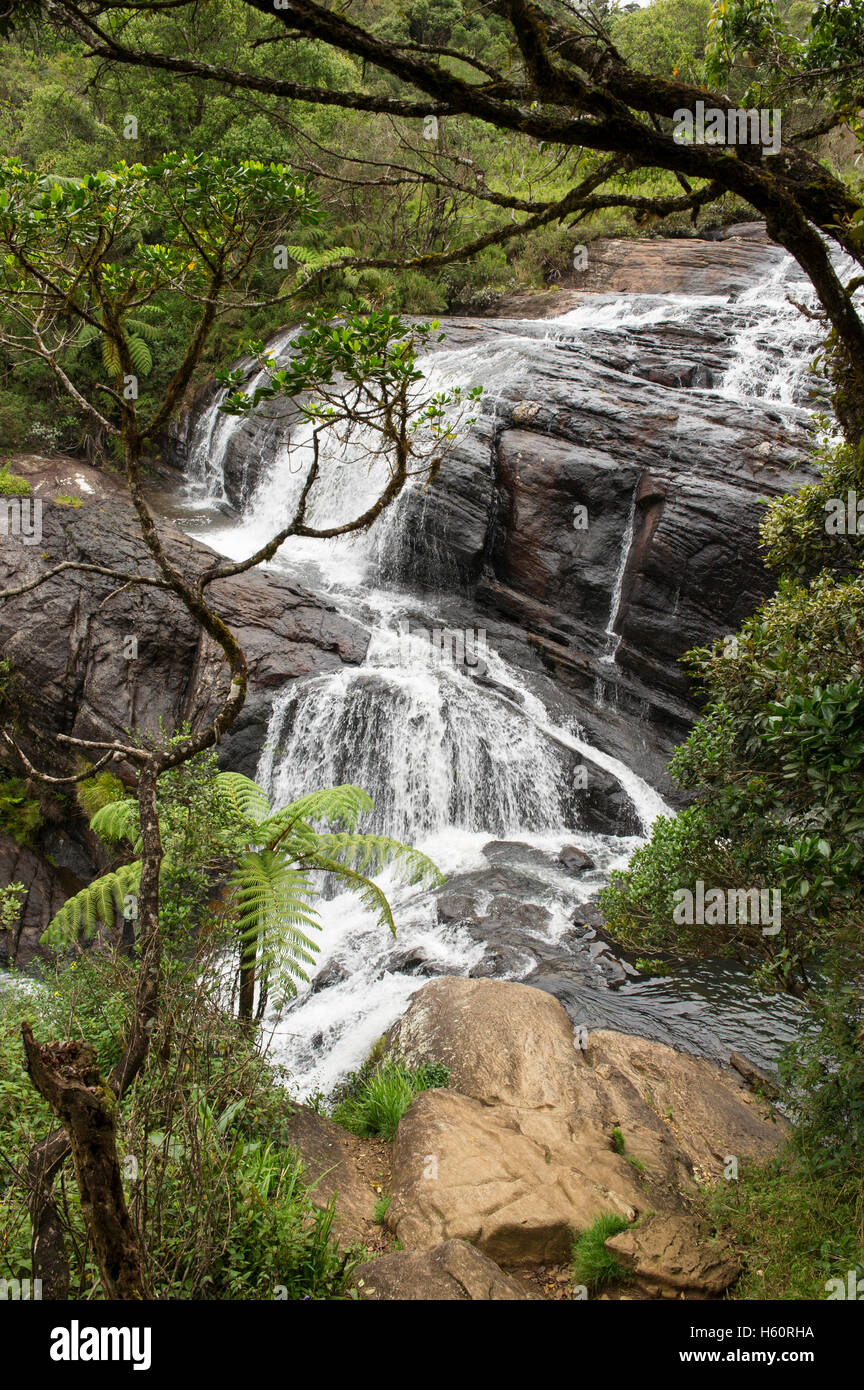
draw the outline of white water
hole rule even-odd
[[[555,943],[570,928],[574,905],[586,900],[616,867],[623,866],[640,839],[590,833],[580,826],[580,767],[589,779],[597,767],[616,778],[632,804],[644,837],[665,806],[661,797],[631,769],[589,744],[578,727],[560,727],[518,671],[488,642],[482,671],[430,656],[423,634],[405,637],[405,621],[429,629],[447,625],[432,600],[379,586],[383,563],[402,543],[403,508],[398,504],[362,538],[292,543],[274,563],[291,571],[296,564],[349,615],[367,622],[372,634],[364,664],[298,682],[277,695],[256,775],[278,806],[313,788],[353,781],[369,791],[376,803],[372,826],[423,848],[449,876],[490,868],[482,848],[492,839],[519,842],[547,852],[546,865],[533,871],[549,919],[537,925],[536,936]],[[319,981],[304,987],[287,1011],[269,1019],[273,1053],[293,1071],[299,1095],[328,1090],[361,1061],[425,979],[400,967],[406,953],[423,952],[429,969],[464,975],[480,961],[485,946],[463,928],[438,922],[435,897],[426,890],[401,888],[385,875],[380,880],[393,905],[399,931],[395,945],[349,894],[323,900]],[[765,282],[739,296],[632,296],[586,304],[544,326],[550,335],[578,342],[582,334],[704,322],[705,314],[721,316],[735,346],[730,365],[713,391],[738,399],[758,398],[792,406],[806,375],[806,347],[815,337],[815,328],[785,301],[794,268],[785,258]],[[237,520],[209,519],[205,539],[231,558],[252,553],[288,519],[300,493],[310,456],[308,428],[299,426],[288,440],[262,433],[272,450],[263,477]],[[493,398],[523,382],[538,326],[526,324],[524,333],[501,334],[483,346],[482,362],[475,348],[441,351],[425,364],[431,388],[482,383]],[[325,453],[310,515],[320,524],[334,524],[362,512],[383,485],[384,462],[366,465],[362,436]],[[190,453],[192,497],[223,501],[222,463],[240,423],[213,409],[202,415]],[[620,639],[615,632],[633,529],[635,491],[610,601],[605,660],[613,664]],[[592,855],[596,869],[576,879],[555,865],[554,856],[566,843]],[[679,992],[665,1010],[688,1012]],[[527,954],[518,978],[535,964]]]

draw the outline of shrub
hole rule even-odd
[[[141,1236],[149,1285],[159,1299],[343,1298],[353,1259],[340,1252],[331,1236],[333,1206],[320,1210],[311,1200],[300,1157],[287,1141],[287,1123],[293,1112],[282,1071],[265,1060],[219,1006],[217,966],[225,942],[213,939],[196,960],[167,962],[163,969],[163,1011],[144,1067],[118,1109],[118,1153],[135,1160],[123,1177],[130,1214]],[[136,978],[135,962],[87,954],[47,972],[43,983],[21,982],[5,989],[0,1027],[0,1130],[6,1162],[0,1168],[0,1278],[31,1278],[30,1227],[23,1174],[28,1152],[56,1123],[24,1071],[19,1022],[29,1017],[39,1041],[84,1036],[95,1045],[104,1075],[120,1054],[130,1017]],[[74,1298],[102,1298],[98,1271],[88,1246],[75,1182],[58,1181],[56,1187],[65,1229]]]
[[[0,468],[0,495],[17,496],[29,495],[31,491],[31,486],[27,479],[11,472],[9,462],[5,461]]]

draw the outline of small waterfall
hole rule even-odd
[[[816,306],[815,292],[789,257],[784,257],[768,279],[742,293],[735,301],[736,314],[744,320],[731,342],[732,364],[724,376],[720,388],[722,394],[738,399],[755,398],[787,405],[803,403],[809,385],[807,359],[815,352],[822,335],[818,326],[804,315],[789,298],[790,280],[795,281],[796,297],[810,309]]]
[[[634,538],[635,518],[639,482],[638,478],[631,500],[623,537],[618,566],[612,591],[609,617],[605,631],[605,647],[600,659],[606,664],[614,664],[622,636],[615,631],[621,606],[625,576]]]

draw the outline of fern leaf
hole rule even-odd
[[[131,335],[127,337],[127,345],[132,364],[138,376],[148,376],[152,368],[153,361],[151,350],[147,343],[142,337]]]
[[[134,798],[125,797],[107,804],[95,812],[90,822],[91,829],[104,840],[109,843],[118,843],[125,840],[140,849],[140,825],[138,803]]]
[[[110,928],[114,925],[116,914],[123,911],[126,898],[137,891],[140,882],[141,864],[140,860],[122,866],[115,871],[99,878],[69,899],[52,919],[42,937],[42,942],[56,949],[66,949],[80,938],[89,939],[100,924]]]
[[[233,772],[222,772],[217,774],[215,780],[217,793],[228,806],[236,817],[260,823],[270,814],[270,804],[267,795],[253,780],[239,773]]]
[[[319,849],[312,852],[316,857],[319,853],[365,875],[376,875],[386,868],[391,868],[401,880],[413,884],[425,881],[434,886],[441,886],[445,880],[439,869],[429,857],[410,846],[382,835],[341,833],[322,833],[317,836]]]
[[[103,362],[107,371],[114,377],[122,375],[122,366],[116,343],[111,339],[105,336],[102,341],[102,352]]]
[[[354,785],[347,784],[310,793],[298,799],[271,816],[262,826],[262,831],[268,840],[295,822],[321,821],[331,825],[340,825],[350,831],[355,830],[361,815],[374,809],[374,803],[365,791]]]

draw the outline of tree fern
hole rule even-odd
[[[360,817],[374,809],[372,799],[359,787],[348,784],[309,793],[273,813],[266,792],[253,780],[237,772],[219,772],[212,779],[221,822],[209,844],[217,861],[234,861],[228,881],[228,911],[236,934],[240,959],[240,1015],[250,1018],[256,981],[263,993],[272,980],[283,997],[295,991],[294,980],[308,980],[304,967],[314,964],[318,946],[308,933],[320,930],[320,920],[313,901],[318,895],[312,876],[316,871],[331,875],[357,896],[382,926],[395,934],[395,925],[388,899],[373,877],[389,868],[404,882],[438,884],[444,879],[428,856],[388,836],[359,832]],[[128,894],[138,887],[140,861],[105,875],[68,901],[51,922],[44,939],[54,946],[64,946],[81,934],[90,937],[99,921],[110,927]],[[90,827],[107,843],[127,842],[140,852],[138,804],[115,778],[81,800],[91,811]],[[164,851],[163,870],[182,860],[179,845],[172,843],[169,818],[163,827]]]
[[[283,997],[293,991],[292,979],[309,979],[302,966],[313,964],[318,947],[304,929],[319,930],[320,922],[310,900],[317,895],[306,872],[292,867],[281,855],[268,849],[243,855],[231,875],[232,902],[240,944],[241,970],[253,974],[259,970],[266,978],[274,978]]]

